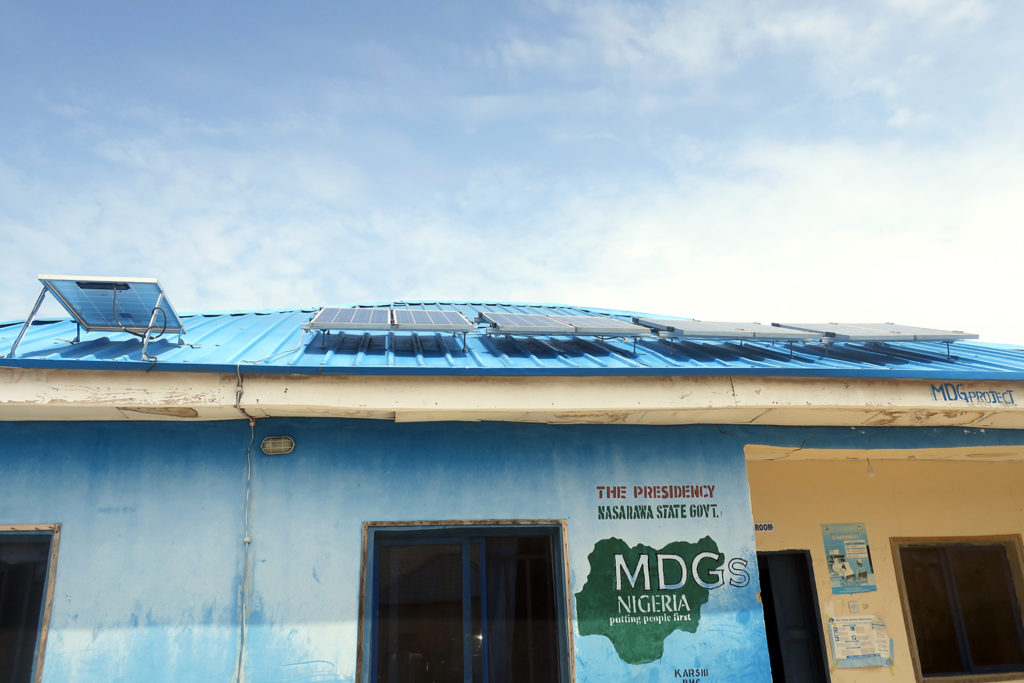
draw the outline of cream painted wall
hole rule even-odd
[[[877,615],[884,620],[894,641],[894,668],[837,669],[831,672],[833,683],[915,681],[890,543],[892,537],[1019,535],[1024,533],[1024,462],[938,462],[871,460],[875,475],[869,478],[866,460],[819,461],[809,460],[788,462],[747,462],[754,523],[773,522],[775,531],[754,534],[758,551],[810,549],[822,618],[850,615],[848,604],[852,599],[861,603],[861,614]],[[831,595],[820,523],[866,522],[878,591],[849,595]]]

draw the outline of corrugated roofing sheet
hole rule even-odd
[[[180,346],[176,335],[169,334],[150,343],[148,352],[158,359],[154,362],[141,360],[141,339],[126,333],[84,332],[76,342],[76,324],[70,320],[40,320],[31,326],[13,358],[0,358],[0,366],[85,369],[311,374],[584,375],[735,375],[908,378],[957,380],[974,379],[1024,380],[1024,348],[968,341],[945,342],[848,343],[672,340],[652,336],[635,340],[546,336],[533,337],[489,335],[479,331],[467,334],[398,332],[335,332],[303,331],[301,325],[309,321],[318,309],[188,314],[180,316],[187,330]],[[375,306],[457,310],[473,321],[481,311],[568,315],[597,314],[627,321],[639,313],[552,305],[436,302],[396,303]],[[6,354],[22,326],[21,322],[0,323],[0,354]]]

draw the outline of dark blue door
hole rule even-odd
[[[812,571],[809,550],[758,552],[758,565],[773,683],[828,683],[829,679],[823,632]]]

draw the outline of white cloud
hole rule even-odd
[[[557,37],[527,37],[516,31],[497,49],[511,69],[538,68],[552,71],[600,69],[602,74],[619,69],[633,78],[670,81],[705,78],[732,70],[739,63],[768,48],[788,50],[812,49],[855,58],[873,45],[876,33],[870,30],[871,24],[851,14],[818,5],[795,9],[776,3],[697,2],[661,2],[645,4],[598,2],[583,4],[551,4],[552,13],[566,22],[567,32]]]
[[[928,123],[933,120],[932,116],[916,114],[907,107],[897,107],[886,123],[888,125],[894,128],[901,129]]]
[[[56,104],[48,106],[48,110],[52,113],[60,117],[68,119],[79,119],[88,114],[88,110],[81,106],[66,104]]]
[[[886,0],[886,4],[897,10],[905,12],[913,16],[925,18],[930,22],[942,24],[959,23],[980,23],[991,16],[992,10],[990,3],[984,0]]]
[[[685,2],[665,0],[647,3],[594,2],[590,3],[551,2],[544,5],[550,13],[550,21],[564,29],[557,33],[516,26],[495,50],[510,72],[540,74],[572,84],[600,82],[605,86],[644,84],[648,88],[664,91],[668,88],[714,88],[728,77],[739,74],[752,81],[796,79],[832,98],[849,99],[868,93],[894,104],[934,60],[933,53],[953,50],[977,37],[975,31],[995,14],[987,3],[977,0],[880,0],[858,3],[737,2],[717,0]],[[774,71],[758,72],[762,64],[779,58],[788,60]]]

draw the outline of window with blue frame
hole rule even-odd
[[[363,679],[377,683],[550,683],[567,682],[569,660],[561,526],[557,524],[479,525],[410,528],[368,526],[368,601],[364,632],[371,642]]]
[[[27,683],[39,679],[44,641],[41,637],[46,615],[48,581],[52,575],[56,525],[32,528],[0,526],[0,681],[7,683]]]
[[[919,679],[956,677],[969,681],[974,676],[986,676],[1024,672],[1024,624],[1021,611],[1022,576],[1020,544],[1015,538],[998,541],[993,539],[959,540],[941,542],[901,541],[893,542],[902,576],[904,601],[911,628],[911,642],[915,649]]]

